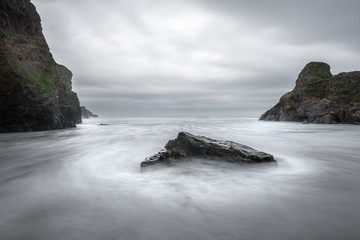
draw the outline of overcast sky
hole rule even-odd
[[[330,64],[333,74],[346,71],[360,70],[360,0],[264,0],[260,1],[226,0],[32,0],[41,17],[45,37],[56,61],[68,67],[73,73],[73,88],[78,94],[82,105],[103,116],[202,116],[257,117],[277,103],[280,97],[293,88],[297,77],[302,68],[310,61],[323,61]]]

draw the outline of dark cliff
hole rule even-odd
[[[330,71],[330,67],[328,64],[319,62],[311,62],[305,66],[299,75],[294,89],[290,92],[284,94],[276,105],[261,116],[259,120],[278,121],[297,121],[315,123],[356,123],[360,122],[360,71],[343,73],[333,76]]]
[[[77,95],[72,90],[72,85],[71,81],[72,75],[71,71],[65,67],[56,63],[53,58],[42,32],[39,16],[34,6],[27,0],[1,0],[0,5],[0,132],[28,131],[57,129],[69,127],[75,127],[75,124],[81,122],[81,112]]]

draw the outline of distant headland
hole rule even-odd
[[[84,106],[80,106],[81,110],[81,115],[82,119],[93,118],[97,118],[98,116],[98,115],[93,113]]]
[[[333,76],[331,72],[328,64],[320,62],[311,62],[304,67],[299,75],[294,89],[290,92],[284,94],[276,105],[261,116],[259,120],[276,121],[295,121],[309,123],[324,123],[328,124],[335,123],[344,123],[355,124],[360,122],[360,71],[341,73]]]

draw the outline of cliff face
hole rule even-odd
[[[69,127],[75,127],[75,124],[81,122],[81,112],[77,95],[72,90],[72,85],[71,81],[72,75],[71,71],[65,67],[56,63],[53,58],[43,35],[39,16],[34,6],[27,0],[0,0],[0,132],[27,131],[57,129]]]
[[[328,64],[319,62],[311,62],[305,66],[299,75],[294,89],[290,92],[284,94],[276,105],[261,116],[259,120],[278,121],[301,121],[315,123],[356,123],[360,122],[360,71],[354,72],[343,73],[333,76],[330,71],[330,67]]]

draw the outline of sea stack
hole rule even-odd
[[[360,71],[341,73],[333,76],[331,72],[328,64],[321,62],[311,62],[304,67],[299,75],[294,89],[290,92],[284,94],[276,105],[261,116],[259,120],[274,121],[293,121],[309,123],[324,123],[328,124],[337,123],[344,123],[355,124],[360,122]]]
[[[0,0],[0,132],[13,132],[58,129],[69,127],[75,127],[75,123],[81,123],[81,110],[79,104],[79,100],[76,93],[72,91],[72,72],[65,67],[56,63],[53,58],[42,32],[41,21],[39,16],[33,4],[28,0]]]

